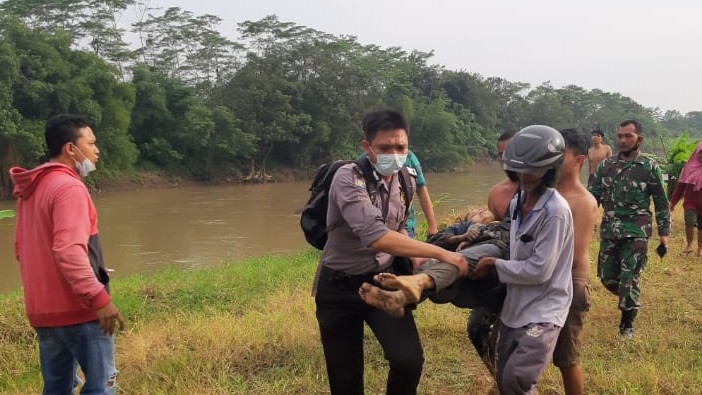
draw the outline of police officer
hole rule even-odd
[[[371,282],[376,273],[392,271],[392,263],[395,256],[433,258],[455,265],[465,276],[467,264],[462,255],[408,238],[405,228],[405,197],[401,191],[398,173],[405,162],[409,144],[409,124],[401,113],[390,110],[381,110],[368,114],[363,120],[364,139],[361,145],[375,170],[378,195],[375,206],[369,197],[363,176],[350,164],[339,167],[330,186],[327,222],[329,231],[314,285],[317,318],[320,330],[331,394],[363,394],[363,322],[367,323],[379,341],[390,367],[387,382],[387,394],[410,395],[416,393],[423,365],[423,352],[412,313],[408,312],[399,319],[394,318],[381,310],[364,303],[359,294],[359,287],[365,282]]]
[[[649,208],[651,198],[655,204],[656,220],[661,245],[667,248],[670,229],[670,214],[668,201],[664,188],[661,169],[655,161],[641,154],[640,147],[644,138],[641,124],[634,120],[624,120],[619,126],[617,135],[619,154],[608,158],[599,166],[593,183],[590,190],[604,210],[600,231],[600,247],[598,259],[598,276],[605,287],[619,298],[619,307],[621,311],[620,334],[628,338],[634,334],[633,322],[640,307],[638,300],[640,294],[639,277],[647,262],[647,244],[652,232],[652,220]]]

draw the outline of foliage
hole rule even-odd
[[[663,172],[676,179],[679,177],[680,173],[694,151],[699,142],[699,139],[690,139],[689,133],[685,133],[680,136],[670,141],[670,142],[666,151],[666,160],[662,165]]]
[[[0,219],[8,218],[12,218],[15,216],[15,212],[12,210],[0,210]]]
[[[575,127],[587,132],[598,127],[613,141],[619,121],[631,118],[639,119],[647,133],[672,138],[685,131],[702,138],[702,111],[682,113],[644,107],[624,95],[571,85],[556,87],[547,81],[537,86],[451,69],[432,63],[433,53],[360,44],[355,37],[332,35],[269,15],[259,20],[238,23],[238,40],[226,39],[219,30],[223,20],[213,14],[198,15],[178,7],[162,9],[150,7],[150,0],[7,0],[0,4],[0,196],[9,196],[8,168],[12,165],[33,166],[43,158],[42,128],[47,117],[62,112],[80,112],[90,118],[102,152],[101,170],[93,180],[101,181],[101,176],[131,171],[135,165],[204,180],[222,175],[264,173],[281,167],[305,172],[331,160],[356,157],[362,137],[360,122],[365,113],[383,107],[401,109],[411,122],[411,147],[427,170],[446,170],[467,165],[477,158],[494,156],[497,135],[539,122],[559,128]],[[118,24],[123,13],[132,10],[137,18],[130,28]],[[134,51],[125,44],[125,30],[135,32],[139,40]]]

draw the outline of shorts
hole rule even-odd
[[[581,333],[583,328],[585,316],[591,305],[590,288],[588,282],[573,282],[573,299],[565,324],[561,330],[554,350],[553,359],[554,365],[560,368],[565,368],[573,366],[579,363],[580,359],[581,339]]]
[[[686,227],[695,227],[699,230],[702,230],[702,215],[697,214],[694,210],[684,209],[684,221]]]

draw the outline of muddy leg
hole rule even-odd
[[[365,303],[384,311],[391,316],[397,318],[401,318],[404,314],[404,306],[407,304],[405,294],[401,291],[386,291],[370,284],[364,282],[359,289],[359,296]]]
[[[381,273],[373,277],[373,280],[384,288],[401,290],[404,294],[407,300],[407,304],[418,303],[424,290],[434,288],[434,282],[432,278],[426,274],[420,274],[403,276],[399,276],[389,273]]]

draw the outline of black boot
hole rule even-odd
[[[620,330],[620,334],[625,337],[629,338],[633,337],[634,331],[633,322],[637,314],[638,310],[623,310],[619,328]]]

